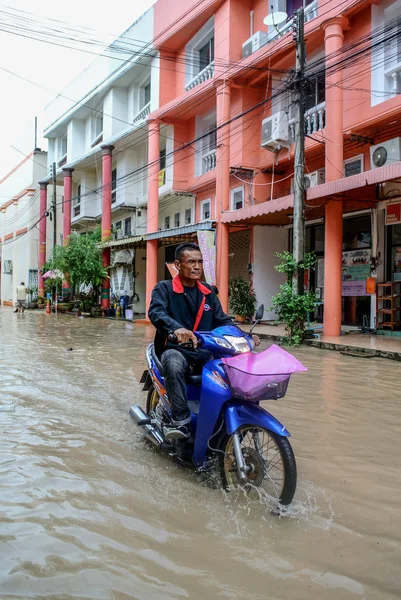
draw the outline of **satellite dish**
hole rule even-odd
[[[264,18],[263,23],[268,26],[272,26],[275,27],[279,25],[287,20],[287,13],[285,12],[277,11],[279,12],[274,12],[270,13]]]

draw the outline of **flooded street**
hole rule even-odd
[[[401,365],[388,360],[355,358],[307,347],[294,352],[310,371],[293,377],[285,400],[270,403],[268,409],[288,427],[298,466],[298,490],[288,517],[273,517],[267,505],[226,493],[145,445],[129,416],[129,406],[139,398],[146,400],[138,381],[144,367],[144,348],[153,335],[151,329],[123,322],[50,316],[36,311],[20,316],[3,307],[0,312],[0,598],[173,600],[187,598],[193,600],[225,599],[238,600],[389,600],[401,597]]]

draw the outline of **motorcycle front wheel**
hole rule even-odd
[[[224,487],[227,488],[239,486],[246,489],[258,488],[283,506],[290,504],[295,494],[297,479],[297,472],[296,463],[293,451],[287,438],[279,436],[263,427],[246,425],[238,429],[235,433],[239,436],[241,452],[246,466],[246,475],[243,479],[239,477],[233,439],[233,435],[227,435],[223,441],[220,457],[220,469]]]

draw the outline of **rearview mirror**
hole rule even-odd
[[[262,318],[264,314],[264,304],[260,305],[255,315],[255,319],[256,321],[260,321]]]

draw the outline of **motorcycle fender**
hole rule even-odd
[[[240,427],[246,425],[260,426],[282,437],[288,437],[291,435],[288,431],[274,416],[262,409],[259,405],[247,403],[248,404],[228,404],[225,410],[225,416],[226,430],[228,434],[232,434]]]

